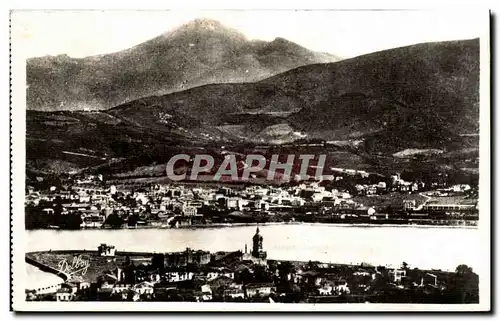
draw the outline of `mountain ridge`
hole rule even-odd
[[[426,139],[427,133],[434,132],[433,140],[441,135],[447,137],[451,131],[457,135],[478,131],[479,108],[479,43],[477,39],[460,41],[426,43],[386,50],[333,63],[302,66],[257,82],[243,83],[210,84],[167,95],[143,98],[109,110],[115,115],[131,112],[139,119],[147,109],[149,122],[154,121],[154,114],[161,110],[175,110],[188,116],[196,118],[208,125],[217,126],[232,125],[227,120],[227,114],[262,113],[293,113],[284,120],[281,116],[274,125],[286,122],[295,129],[309,133],[310,138],[335,139],[335,133],[345,132],[352,136],[350,132],[401,131],[410,130]]]
[[[46,160],[58,167],[70,163],[95,164],[97,156],[111,162],[115,159],[122,159],[121,168],[131,169],[135,166],[165,162],[172,153],[192,150],[196,152],[205,149],[222,150],[222,146],[277,145],[276,149],[287,148],[299,153],[306,144],[318,144],[325,149],[332,144],[342,150],[340,163],[366,166],[387,171],[400,171],[402,166],[411,170],[415,163],[407,159],[396,159],[391,155],[406,150],[434,149],[443,151],[442,155],[434,155],[421,165],[428,171],[438,168],[465,168],[473,165],[469,151],[478,151],[478,134],[479,106],[479,40],[468,40],[419,44],[382,51],[332,63],[306,65],[256,82],[209,84],[167,94],[140,98],[104,111],[91,112],[69,111],[51,112],[27,111],[27,158],[34,167],[46,168]],[[67,152],[86,154],[92,151],[92,157],[68,158]],[[67,160],[63,164],[52,160]],[[453,163],[448,159],[453,155]]]
[[[218,22],[202,20],[196,20],[130,48],[118,52],[81,58],[72,58],[66,55],[35,57],[27,60],[27,109],[47,111],[66,110],[104,110],[143,97],[162,95],[212,83],[243,82],[253,82],[296,67],[313,63],[339,60],[339,58],[328,54],[313,52],[291,42],[280,42],[250,41],[241,33]]]

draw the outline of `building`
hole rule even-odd
[[[111,245],[108,245],[104,243],[103,242],[100,246],[99,244],[98,250],[99,256],[114,257],[115,255],[115,250],[116,252],[115,246]]]
[[[155,253],[157,254],[153,254],[152,261],[151,260],[152,266],[153,268],[158,269],[164,269],[165,265],[165,255],[161,253]]]
[[[183,206],[182,211],[184,216],[195,216],[197,213],[197,208],[193,206]]]
[[[267,258],[267,254],[268,253],[263,250],[263,238],[261,234],[260,236],[260,231],[258,227],[257,226],[256,233],[253,237],[253,245],[252,256],[259,259],[265,260]]]
[[[423,206],[423,210],[434,211],[469,211],[477,209],[475,204],[438,204],[430,202]]]
[[[436,274],[426,273],[421,277],[421,281],[420,286],[429,285],[433,286],[437,286],[438,282]]]
[[[339,280],[334,281],[333,286],[333,290],[337,293],[350,293],[350,290],[346,280],[339,279]]]
[[[55,297],[56,295],[56,301],[71,301],[72,297],[73,299],[73,294],[70,288],[64,287],[63,287],[58,290],[57,291]]]
[[[403,200],[403,207],[405,211],[415,210],[416,206],[416,201],[414,200]]]
[[[228,197],[230,198],[225,198],[225,206],[230,209],[234,209],[241,210],[242,206],[241,202],[241,198],[235,197]]]
[[[227,299],[244,299],[245,295],[244,291],[241,286],[239,287],[230,287],[224,290],[224,297]]]
[[[271,295],[276,289],[272,283],[261,283],[257,284],[248,284],[246,287],[246,294],[248,298],[259,297],[265,297]]]
[[[142,295],[147,294],[151,295],[154,291],[154,287],[152,283],[145,281],[143,282],[142,282],[133,286],[133,289],[135,293]]]
[[[165,255],[165,259],[166,266],[172,267],[185,266],[189,264],[193,264],[204,265],[208,264],[211,260],[211,256],[210,252],[200,250],[194,251],[188,247],[184,252],[169,253]]]
[[[193,272],[181,271],[173,271],[171,272],[166,272],[164,275],[164,279],[168,282],[179,282],[184,281],[191,280],[195,277]]]
[[[406,270],[395,269],[395,270],[389,272],[389,275],[393,282],[397,283],[401,283],[403,278],[407,277],[406,276]]]

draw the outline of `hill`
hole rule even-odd
[[[161,95],[211,83],[246,82],[256,81],[307,64],[337,61],[340,59],[330,54],[312,52],[294,43],[278,38],[271,42],[248,40],[244,35],[213,20],[197,19],[176,29],[129,49],[120,52],[83,58],[71,58],[65,55],[32,58],[27,60],[27,109],[46,111],[73,110],[103,110],[142,97]]]
[[[144,125],[157,123],[162,113],[173,111],[199,120],[209,126],[215,126],[222,131],[254,141],[268,142],[276,138],[281,142],[286,138],[290,141],[303,138],[331,140],[363,138],[370,145],[379,145],[379,149],[428,148],[453,147],[462,134],[478,133],[479,111],[479,40],[471,40],[421,44],[378,52],[334,63],[303,66],[261,81],[252,83],[207,85],[168,95],[144,98],[110,109],[109,114],[139,121]],[[275,132],[279,137],[272,137]]]
[[[250,144],[285,144],[297,150],[311,142],[328,143],[344,151],[342,161],[355,158],[352,168],[361,166],[379,171],[414,168],[425,159],[427,172],[434,170],[436,161],[439,167],[462,169],[477,164],[472,156],[464,152],[478,149],[479,90],[479,39],[470,40],[421,44],[378,52],[334,63],[303,66],[257,82],[211,84],[169,94],[141,98],[102,112],[64,112],[56,113],[28,112],[27,156],[34,161],[45,156],[57,161],[55,150],[82,153],[80,148],[93,150],[106,159],[128,159],[126,167],[164,162],[172,152],[183,149],[214,148]],[[412,155],[402,158],[393,157],[400,151],[412,150],[439,149],[443,153],[426,155]],[[55,166],[64,168],[69,164],[54,162]],[[79,118],[72,123],[63,117]],[[61,142],[47,144],[49,138]]]

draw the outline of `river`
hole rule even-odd
[[[481,264],[481,240],[479,228],[426,227],[420,226],[347,226],[316,224],[274,224],[260,226],[264,249],[268,252],[268,258],[272,259],[331,262],[336,263],[365,263],[398,266],[404,261],[412,267],[431,269],[454,270],[458,264],[467,264],[476,270]],[[137,229],[103,230],[98,229],[73,231],[47,230],[37,230],[27,231],[28,238],[27,251],[56,250],[96,250],[100,242],[115,245],[118,251],[170,252],[183,250],[187,247],[212,251],[244,250],[246,243],[251,249],[251,239],[255,232],[256,226],[237,226],[231,227],[193,229]]]
[[[27,277],[26,282],[30,289],[34,289],[43,288],[55,285],[64,282],[64,280],[56,275],[51,273],[45,272],[34,266],[30,264],[26,264],[26,273]]]

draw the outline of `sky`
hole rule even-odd
[[[271,41],[277,37],[285,38],[309,49],[329,53],[347,58],[382,50],[423,42],[477,38],[484,33],[484,16],[468,11],[336,11],[329,10],[305,11],[282,10],[278,11],[265,10],[215,11],[177,11],[16,11],[12,16],[12,38],[22,49],[26,57],[66,54],[72,57],[82,57],[119,51],[126,49],[148,40],[197,18],[215,19],[227,26],[238,30],[251,39]]]

